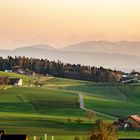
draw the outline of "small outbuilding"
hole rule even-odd
[[[22,86],[23,84],[23,82],[21,78],[10,78],[9,81],[10,81],[10,85],[18,86]]]

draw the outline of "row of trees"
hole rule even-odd
[[[54,61],[50,61],[46,59],[40,59],[24,57],[14,57],[8,56],[10,57],[4,58],[0,57],[0,70],[3,71],[7,69],[8,70],[12,70],[16,67],[18,67],[27,71],[31,71],[36,73],[45,75],[47,74],[58,77],[74,79],[81,80],[85,80],[89,81],[100,82],[114,83],[119,81],[120,79],[120,72],[114,71],[109,69],[101,68],[103,67],[98,68],[89,66],[82,66],[79,64],[75,65],[74,63],[73,65],[68,63],[65,64],[60,61],[56,62]]]

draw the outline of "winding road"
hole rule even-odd
[[[97,114],[101,115],[112,118],[113,119],[119,119],[117,117],[103,113],[99,112],[89,109],[85,108],[84,104],[84,100],[82,94],[81,93],[77,93],[79,96],[80,108],[84,110],[93,112]]]
[[[73,93],[78,95],[79,97],[80,108],[86,111],[94,112],[95,113],[99,115],[100,115],[111,118],[116,120],[120,119],[116,117],[108,114],[95,111],[91,109],[86,108],[84,104],[84,99],[82,94],[85,94],[83,92],[72,90],[68,90],[60,89],[62,90],[58,89],[61,91],[63,91]],[[53,90],[55,90],[54,87]],[[48,88],[51,89],[53,88]],[[58,90],[57,88],[56,90]]]

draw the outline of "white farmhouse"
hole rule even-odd
[[[10,84],[16,86],[22,86],[23,84],[23,80],[20,78],[10,78]]]

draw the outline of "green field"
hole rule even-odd
[[[117,117],[122,117],[133,114],[137,114],[140,115],[140,85],[108,85],[98,84],[90,82],[81,81],[59,78],[50,78],[42,77],[42,80],[45,81],[45,85],[41,88],[32,87],[28,87],[28,82],[30,78],[26,76],[13,73],[8,73],[0,72],[0,75],[7,75],[11,77],[21,77],[24,82],[24,87],[11,87],[6,89],[0,90],[0,128],[5,128],[7,133],[26,133],[33,138],[34,135],[43,136],[46,132],[49,136],[54,135],[56,140],[62,140],[66,139],[69,140],[73,140],[74,136],[78,136],[85,137],[91,130],[94,119],[89,123],[87,118],[85,116],[85,111],[79,109],[79,97],[77,93],[81,93],[83,95],[86,107],[102,113],[108,114]],[[140,137],[140,132],[127,131],[119,132],[119,137],[131,137],[136,138]],[[112,118],[97,114],[96,119],[100,118],[106,121],[112,121]],[[84,121],[80,124],[74,120],[79,118]],[[71,122],[66,121],[70,117]]]
[[[125,117],[129,115],[136,114],[140,115],[140,85],[105,85],[91,84],[87,84],[89,85],[76,86],[66,87],[67,90],[73,90],[83,92],[84,97],[85,101],[85,106],[94,110],[121,118],[121,117]]]

